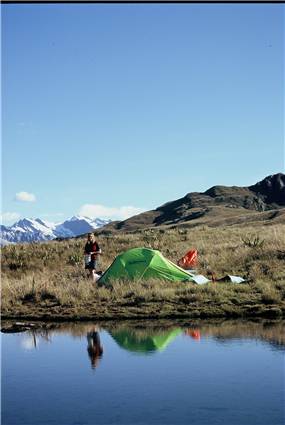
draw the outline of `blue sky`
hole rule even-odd
[[[148,210],[193,191],[203,191],[216,184],[245,186],[253,184],[270,174],[284,171],[284,4],[168,4],[2,4],[2,152],[3,174],[2,219],[4,224],[10,224],[20,217],[38,217],[51,221],[60,221],[75,214],[115,218],[123,218],[143,210]]]

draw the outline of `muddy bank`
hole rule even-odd
[[[2,311],[1,315],[2,319],[25,320],[32,320],[49,322],[52,321],[68,321],[77,320],[81,321],[94,320],[115,320],[138,319],[168,319],[199,318],[203,319],[220,318],[252,318],[256,317],[265,318],[280,318],[285,317],[285,302],[266,304],[262,303],[250,302],[243,304],[235,304],[231,301],[220,304],[216,304],[212,302],[202,303],[191,303],[186,299],[180,302],[174,301],[152,301],[146,302],[143,298],[115,303],[106,301],[98,303],[95,302],[69,306],[57,305],[45,301],[37,304],[29,303],[18,304]]]

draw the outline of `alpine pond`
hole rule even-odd
[[[2,334],[2,425],[95,424],[183,424],[280,425],[284,423],[284,356],[285,344],[284,321],[274,321],[245,322],[241,321],[191,322],[122,322],[54,324],[26,332]]]

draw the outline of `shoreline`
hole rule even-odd
[[[263,318],[274,319],[280,319],[285,318],[285,302],[278,304],[259,304],[233,305],[229,304],[217,305],[198,305],[192,306],[188,305],[168,302],[161,303],[157,302],[150,302],[140,306],[126,307],[119,304],[91,306],[84,305],[59,308],[46,305],[33,305],[31,309],[27,305],[19,307],[13,311],[1,311],[1,320],[27,320],[51,322],[52,321],[64,322],[71,321],[78,321],[83,322],[93,320],[105,321],[116,320],[120,321],[129,320],[161,320],[165,319],[169,320],[184,319],[233,319],[237,318],[242,319]]]

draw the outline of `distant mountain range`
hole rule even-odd
[[[59,224],[50,223],[39,219],[23,219],[11,226],[1,226],[1,245],[12,243],[43,241],[59,238],[70,238],[79,236],[95,230],[99,233],[122,231],[134,231],[146,228],[162,226],[172,227],[177,226],[190,227],[200,225],[216,226],[248,223],[256,221],[285,222],[285,174],[279,173],[267,177],[261,181],[247,187],[229,186],[214,186],[204,192],[190,192],[183,197],[166,203],[154,209],[134,216],[122,221],[103,220],[99,218],[93,219],[87,217],[75,216]]]
[[[233,187],[221,186],[214,186],[202,193],[198,192],[190,192],[183,197],[173,201],[168,202],[157,208],[137,215],[123,221],[115,221],[103,227],[99,232],[120,231],[132,231],[150,227],[165,226],[183,226],[189,227],[201,224],[212,226],[228,225],[253,221],[270,220],[280,221],[285,223],[285,176],[282,172],[267,177],[261,181],[251,186],[245,187],[231,186]]]
[[[44,221],[38,218],[36,219],[24,219],[20,220],[11,226],[7,226],[1,225],[1,245],[12,243],[34,242],[51,240],[58,238],[69,238],[79,236],[95,230],[109,223],[112,220],[105,220],[98,218],[93,219],[81,216],[74,216],[65,221],[57,224]]]

